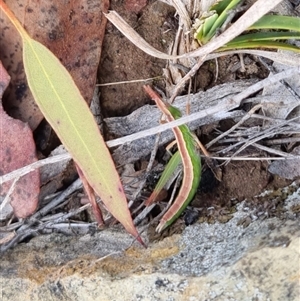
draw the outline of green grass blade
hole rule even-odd
[[[222,15],[220,14],[230,6],[228,5],[232,5],[232,0],[221,0],[223,1],[218,1],[214,4],[211,6],[209,10],[211,11],[215,10],[216,11],[218,15]],[[237,0],[239,1],[241,0]]]
[[[181,161],[181,157],[179,151],[177,151],[171,158],[168,162],[161,176],[152,193],[145,203],[146,206],[148,206],[154,202],[159,194],[165,186],[173,174],[180,163]]]
[[[195,35],[193,36],[201,43],[199,44],[204,44],[205,40],[206,42],[206,37],[210,31],[212,27],[218,18],[218,15],[215,13],[201,21],[203,22],[197,30]]]
[[[273,15],[265,15],[258,21],[252,25],[249,29],[250,30],[271,29],[275,29],[288,30],[300,32],[300,18],[296,17],[285,16]]]
[[[204,44],[207,42],[209,34],[211,33],[213,27],[214,29],[215,25],[219,19],[219,16],[217,14],[213,14],[213,15],[205,19],[203,26],[202,40]],[[215,31],[214,32],[215,34]]]
[[[258,32],[246,34],[239,36],[227,43],[227,46],[232,45],[230,44],[245,43],[257,41],[268,41],[281,40],[296,39],[300,39],[300,34],[299,32],[285,31],[283,32]]]
[[[289,44],[280,42],[270,41],[253,41],[253,42],[231,44],[226,45],[228,46],[221,47],[218,51],[218,52],[236,49],[240,49],[259,48],[278,49],[286,50],[295,52],[300,53],[300,48],[296,46]]]
[[[203,37],[203,42],[204,44],[208,42],[216,33],[217,29],[218,29],[223,25],[227,18],[229,11],[233,9],[238,5],[241,0],[231,0],[224,10],[221,13],[217,19],[214,23],[209,32],[206,36]],[[226,5],[227,3],[229,1],[226,1]],[[225,1],[223,5],[225,6]],[[219,5],[221,6],[220,2]],[[217,10],[221,11],[220,9]]]

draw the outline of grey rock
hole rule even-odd
[[[239,220],[249,215],[242,203],[232,219],[225,224],[197,224],[187,227],[181,235],[173,235],[160,242],[151,244],[146,250],[136,244],[131,246],[132,241],[129,236],[117,227],[90,235],[75,237],[54,234],[37,237],[27,243],[23,243],[2,255],[0,275],[2,291],[2,300],[79,300],[140,301],[176,300],[201,301],[224,300],[228,301],[281,300],[290,301],[299,300],[300,292],[299,282],[300,264],[300,232],[299,217],[290,210],[288,219],[282,220],[275,218],[254,221],[246,228],[237,225]],[[294,205],[300,204],[300,188],[285,201],[288,210]]]

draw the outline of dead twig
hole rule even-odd
[[[35,218],[34,223],[32,218],[29,220],[31,220],[30,225],[24,225],[17,230],[15,235],[12,240],[7,243],[8,244],[2,245],[0,247],[0,253],[2,253],[14,246],[25,239],[25,238],[33,235],[34,236],[38,234],[43,230],[45,230],[53,228],[53,225],[61,223],[67,221],[71,217],[85,210],[89,207],[90,207],[90,203],[85,205],[75,210],[68,213],[64,214],[56,219],[43,223]],[[38,224],[37,226],[35,225]]]
[[[261,104],[254,106],[243,118],[228,130],[206,144],[206,147],[209,148],[218,141],[224,137],[228,135],[241,125],[243,123],[250,118],[251,118],[252,114],[256,111],[262,107],[262,104]]]
[[[130,208],[132,204],[137,198],[141,191],[145,185],[147,178],[147,177],[153,166],[157,152],[159,144],[160,135],[159,133],[156,137],[155,146],[151,153],[151,154],[146,170],[144,175],[144,179],[141,182],[133,195],[133,200],[129,202],[129,208]]]
[[[147,82],[156,80],[164,78],[161,76],[157,76],[155,77],[145,79],[141,79],[125,81],[114,82],[108,83],[96,84],[96,86],[102,87],[116,85],[128,84],[137,83],[145,83]]]
[[[178,187],[179,183],[179,178],[181,177],[178,177],[175,184],[170,197],[169,201],[167,205],[155,218],[151,220],[151,222],[144,226],[139,232],[141,234],[153,224],[161,218],[167,211],[170,207],[174,199],[176,191]],[[154,203],[144,209],[134,220],[134,224],[137,225],[148,215],[155,206],[156,204]]]
[[[78,179],[72,183],[67,189],[49,203],[39,210],[29,218],[26,220],[22,220],[21,224],[22,224],[20,228],[19,227],[19,231],[24,231],[29,228],[42,218],[44,216],[59,205],[60,204],[70,195],[75,191],[81,188],[82,187],[82,183],[80,179]]]
[[[287,121],[283,121],[282,123],[274,125],[267,129],[259,133],[257,133],[247,139],[243,141],[238,142],[235,144],[228,147],[221,151],[219,152],[224,153],[225,153],[233,149],[242,144],[244,144],[239,150],[234,153],[234,155],[238,154],[240,152],[248,146],[265,138],[281,133],[286,129],[282,128],[287,125],[291,122],[300,118],[300,116],[299,116]]]
[[[175,87],[172,95],[170,98],[169,103],[173,103],[173,102],[180,91],[187,81],[191,79],[202,65],[204,63],[205,59],[206,56],[203,56],[202,58],[198,60],[198,61],[184,77],[177,83]]]
[[[10,199],[10,197],[13,192],[17,182],[18,182],[18,181],[20,177],[16,177],[13,182],[8,191],[4,199],[0,205],[0,216],[2,216],[2,212],[4,208],[8,203],[9,205]]]
[[[106,142],[108,147],[112,147],[124,144],[139,139],[156,134],[181,125],[187,123],[216,114],[221,114],[237,108],[242,100],[260,90],[266,86],[286,78],[294,76],[299,76],[300,70],[300,66],[288,69],[254,84],[237,95],[233,96],[229,101],[221,102],[217,105],[201,111],[185,116],[174,121],[157,126],[150,129],[144,130],[137,133]],[[66,153],[67,154],[55,156],[41,160],[19,169],[0,177],[0,186],[5,182],[24,175],[44,165],[70,159],[70,154]]]

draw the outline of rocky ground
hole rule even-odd
[[[242,300],[246,301],[261,300],[280,300],[291,301],[298,300],[300,293],[299,279],[300,263],[300,233],[299,218],[300,192],[299,188],[284,201],[284,217],[260,218],[244,202],[238,206],[237,211],[228,223],[197,223],[186,228],[182,234],[176,234],[156,243],[150,243],[148,249],[144,249],[136,243],[132,244],[130,237],[117,228],[79,237],[70,237],[55,233],[50,235],[36,237],[25,243],[19,244],[15,249],[7,251],[1,259],[1,274],[2,300],[113,300],[117,301],[160,300],[204,300]],[[248,218],[252,220],[246,227],[241,221]]]

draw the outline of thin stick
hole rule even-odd
[[[215,78],[214,82],[216,83],[218,79],[219,73],[219,68],[218,59],[217,58],[213,59],[215,60],[216,71]]]
[[[11,172],[7,174],[0,177],[0,186],[4,183],[13,179],[17,177],[20,177],[43,166],[49,164],[51,164],[63,161],[63,160],[67,160],[71,159],[71,155],[69,153],[65,153],[67,154],[53,156],[42,160],[40,160],[26,166]]]
[[[184,77],[177,83],[175,87],[172,95],[170,98],[169,102],[172,104],[178,94],[183,86],[185,85],[186,81],[190,80],[196,73],[200,67],[201,67],[205,60],[205,58],[206,56],[201,57],[198,61]]]
[[[300,137],[286,137],[288,138],[284,138],[269,140],[264,142],[266,143],[263,144],[268,145],[279,145],[283,144],[292,143],[300,142]]]
[[[218,141],[232,132],[243,123],[251,117],[254,112],[262,107],[262,104],[258,104],[260,105],[255,105],[242,119],[228,130],[206,144],[206,147],[209,148]]]
[[[220,113],[225,111],[229,111],[238,107],[241,101],[250,95],[260,90],[266,86],[288,77],[297,76],[300,72],[300,65],[281,72],[271,77],[265,79],[251,86],[228,101],[220,102],[218,105],[184,117],[175,120],[143,131],[106,142],[108,147],[112,147],[124,144],[142,138],[153,135],[178,126],[212,115]],[[22,176],[38,168],[47,164],[58,162],[72,158],[68,152],[67,154],[55,156],[45,159],[36,162],[0,177],[0,185],[17,177]]]
[[[145,79],[132,80],[126,81],[113,82],[109,83],[96,84],[96,86],[102,87],[115,85],[128,84],[137,83],[141,82],[144,83],[149,81],[158,80],[156,79],[161,79],[164,77],[160,76],[158,76],[154,77]]]
[[[70,195],[77,190],[81,189],[82,187],[82,183],[80,179],[77,179],[65,190],[56,198],[54,199],[48,204],[41,209],[36,213],[33,216],[33,217],[38,218],[45,215],[52,210],[68,197]]]
[[[286,158],[292,158],[292,156],[290,156],[290,154],[279,150],[270,148],[263,145],[261,145],[257,143],[253,142],[255,143],[252,143],[253,146],[257,148],[267,152],[273,154],[285,157]]]
[[[82,183],[80,179],[78,179],[72,183],[69,187],[56,198],[54,199],[49,203],[34,214],[28,219],[26,220],[26,224],[23,224],[19,230],[24,230],[28,228],[34,223],[38,220],[56,207],[61,203],[71,194],[75,191],[82,187]]]
[[[294,156],[287,156],[289,154],[285,153],[286,154],[286,157],[222,157],[214,156],[210,157],[210,158],[218,160],[227,161],[227,160],[236,161],[261,161],[278,160],[287,160],[296,159],[300,159],[300,156],[292,155]]]
[[[19,242],[23,240],[27,237],[32,235],[36,235],[42,230],[48,227],[48,228],[55,224],[61,223],[66,221],[67,220],[71,217],[85,210],[89,207],[90,207],[90,203],[85,205],[60,217],[53,221],[50,221],[45,223],[41,223],[33,229],[28,227],[18,229],[16,236],[7,244],[0,247],[0,253],[4,252],[10,248],[14,246]]]
[[[4,199],[0,205],[0,216],[3,214],[1,213],[3,209],[10,201],[10,195],[12,194],[16,184],[20,177],[16,177],[14,180],[12,185],[10,186],[9,190],[6,195]]]
[[[128,206],[131,207],[131,206],[135,199],[136,200],[142,189],[145,185],[147,178],[148,173],[150,172],[153,166],[157,152],[159,144],[160,135],[159,133],[156,137],[156,139],[154,147],[151,153],[150,159],[147,166],[145,173],[145,177],[141,182],[133,196],[133,201],[129,202]],[[143,204],[142,204],[138,207],[140,208]]]
[[[149,206],[144,208],[142,212],[134,219],[134,225],[137,226],[152,210],[156,205],[155,203],[154,203]],[[140,233],[141,235],[141,232]]]
[[[268,137],[271,135],[273,136],[274,135],[283,132],[284,129],[282,127],[289,124],[290,121],[293,121],[300,118],[300,116],[297,117],[292,119],[281,123],[271,127],[262,132],[254,134],[250,139],[249,137],[249,141],[240,148],[235,154],[239,153],[241,151],[250,144],[258,141]],[[241,141],[239,142],[238,142],[234,145],[232,145],[221,151],[220,152],[224,153],[235,148],[239,145],[243,144],[246,141]],[[276,133],[272,132],[276,129],[278,129],[278,131]]]

